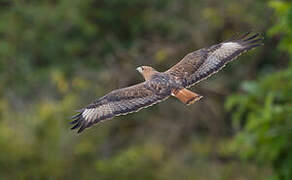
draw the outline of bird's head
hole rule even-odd
[[[137,71],[142,74],[142,75],[146,81],[150,79],[151,78],[153,74],[157,73],[157,71],[153,68],[149,66],[141,66],[135,69],[137,70]]]

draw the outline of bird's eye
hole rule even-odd
[[[142,72],[144,69],[142,66],[141,68]]]

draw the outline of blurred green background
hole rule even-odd
[[[250,0],[235,1],[229,0],[94,0],[0,0],[0,179],[135,179],[192,179],[235,180],[292,179],[292,3],[284,1]],[[144,79],[134,69],[140,65],[150,65],[162,72],[175,64],[188,52],[226,40],[237,32],[242,33],[247,31],[263,32],[265,45],[245,54],[214,76],[191,89],[205,97],[200,102],[187,107],[173,98],[137,113],[119,117],[90,128],[80,135],[70,130],[69,119],[75,112],[95,99],[114,89],[136,84]]]

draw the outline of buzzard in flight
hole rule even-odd
[[[115,90],[96,100],[86,107],[78,111],[79,113],[71,118],[74,120],[70,123],[74,125],[71,129],[79,128],[78,133],[82,132],[85,129],[99,122],[107,120],[117,116],[139,111],[140,109],[148,107],[166,99],[171,96],[178,98],[182,102],[187,105],[189,105],[197,101],[203,97],[198,94],[186,89],[187,88],[203,80],[222,69],[227,63],[233,60],[244,52],[261,45],[263,38],[258,34],[250,35],[250,33],[246,33],[238,38],[233,38],[218,44],[189,53],[178,63],[165,72],[157,72],[154,68],[147,66],[138,67],[137,69],[143,76],[145,80],[144,82],[125,88]]]

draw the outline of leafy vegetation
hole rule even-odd
[[[179,0],[57,0],[29,1],[3,0],[0,4],[0,137],[0,179],[182,179],[266,179],[272,175],[279,179],[291,178],[291,124],[288,119],[291,115],[291,67],[289,59],[292,55],[291,4],[280,1],[230,1],[213,0],[201,1]],[[196,104],[186,107],[174,99],[162,103],[134,114],[118,117],[87,130],[79,136],[71,130],[68,123],[75,110],[80,108],[113,89],[128,86],[143,80],[134,69],[139,65],[150,65],[161,71],[166,70],[189,52],[227,39],[236,32],[242,33],[250,30],[263,32],[266,38],[264,46],[248,53],[229,65],[220,73],[195,87],[195,91],[204,96],[203,100]],[[237,151],[241,157],[246,157],[247,162],[237,158]],[[224,103],[227,97],[226,107],[231,111],[224,110]],[[261,165],[249,159],[256,159]]]
[[[234,140],[235,150],[239,152],[242,157],[247,158],[252,158],[263,164],[270,164],[276,172],[275,179],[292,179],[292,154],[290,153],[292,149],[292,145],[291,141],[292,137],[292,123],[291,119],[292,115],[292,97],[291,93],[292,89],[292,65],[289,61],[289,66],[280,71],[273,72],[266,76],[262,77],[255,81],[248,81],[242,84],[242,88],[245,92],[245,94],[239,94],[231,96],[225,106],[229,109],[236,107],[233,117],[235,124],[244,124],[243,130],[238,133]],[[271,36],[279,35],[282,36],[278,47],[279,49],[288,53],[291,61],[292,55],[292,3],[273,1],[269,5],[275,9],[278,22],[267,33]]]

